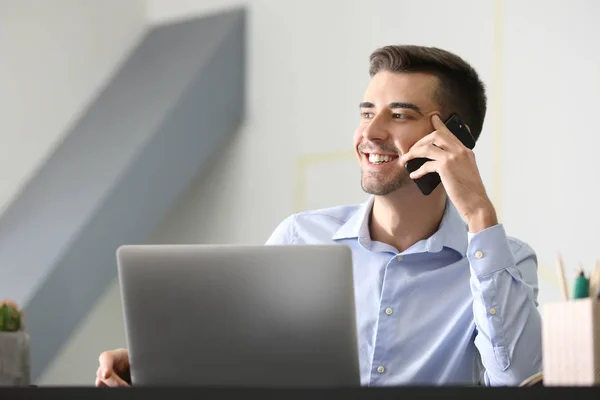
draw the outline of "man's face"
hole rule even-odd
[[[420,139],[433,131],[430,117],[440,109],[433,96],[439,82],[436,77],[423,73],[396,73],[383,70],[374,76],[367,88],[360,106],[361,120],[354,137],[355,153],[361,166],[362,173],[361,184],[364,191],[376,195],[387,195],[409,184],[413,184],[405,167],[399,163],[399,156],[405,153]]]

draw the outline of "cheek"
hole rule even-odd
[[[355,130],[353,138],[354,147],[356,148],[361,142],[362,140],[362,131],[361,127],[359,127]]]
[[[407,153],[410,149],[416,142],[415,138],[410,137],[406,136],[404,136],[396,139],[394,142],[395,147],[399,150],[401,154],[403,154]]]
[[[396,147],[400,150],[402,154],[406,153],[415,143],[425,136],[430,133],[425,126],[421,126],[415,125],[403,130],[395,132],[394,139],[394,143]]]
[[[359,161],[361,160],[361,156],[358,150],[358,146],[362,141],[362,131],[360,127],[355,130],[353,138],[353,150],[356,157]]]

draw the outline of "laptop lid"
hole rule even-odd
[[[137,385],[187,385],[285,387],[325,387],[356,386],[360,384],[351,250],[343,245],[285,245],[263,246],[209,245],[131,245],[120,247],[117,252],[118,273],[122,297],[126,334],[130,357],[132,384]]]

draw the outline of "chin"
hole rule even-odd
[[[377,180],[370,178],[363,178],[361,183],[362,189],[366,193],[379,196],[383,196],[388,195],[400,189],[408,186],[413,184],[413,181],[407,176],[401,176],[394,179],[383,181]]]

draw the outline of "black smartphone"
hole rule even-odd
[[[462,142],[464,146],[470,149],[473,149],[475,145],[475,140],[458,114],[452,114],[445,122],[445,124],[450,131]],[[435,173],[429,173],[421,177],[414,180],[418,187],[424,195],[429,195],[441,182],[439,174],[434,172]],[[431,160],[427,158],[415,158],[406,163],[405,168],[411,173],[417,170],[426,162]]]

